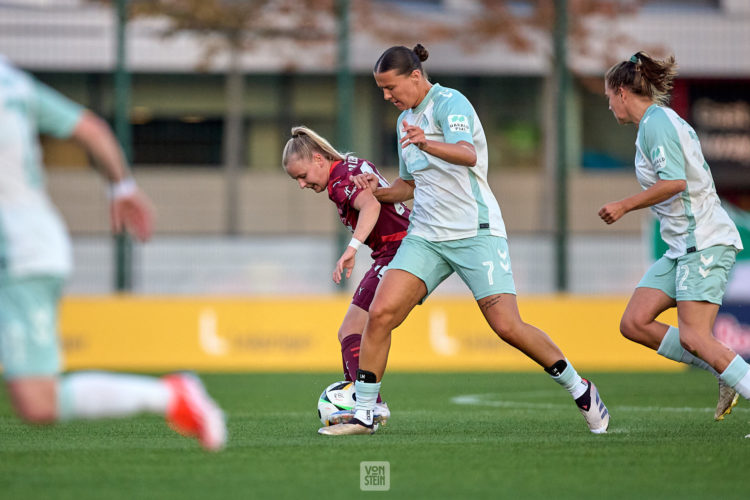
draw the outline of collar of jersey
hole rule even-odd
[[[653,112],[657,109],[660,108],[659,104],[655,103],[651,104],[644,113],[643,118],[642,116],[641,120]]]
[[[329,177],[332,172],[338,165],[343,163],[343,160],[339,160],[331,164],[331,166],[329,169]]]
[[[419,113],[423,111],[432,99],[435,93],[439,91],[442,87],[437,83],[435,83],[428,92],[423,99],[419,104],[419,105],[412,109],[412,113]]]

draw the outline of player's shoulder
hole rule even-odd
[[[4,87],[10,87],[30,89],[33,81],[30,75],[15,66],[6,59],[0,56],[0,84]]]
[[[468,99],[459,91],[455,89],[447,87],[444,87],[438,84],[435,84],[437,88],[436,87],[435,93],[433,98],[436,104],[440,104],[460,102],[468,102]]]
[[[644,116],[642,126],[646,128],[647,132],[665,127],[673,127],[675,121],[679,120],[679,117],[675,111],[670,108],[663,106],[654,105],[648,109],[646,115]]]
[[[368,160],[352,155],[348,155],[342,163],[341,167],[347,171],[350,175],[354,175],[362,173],[372,173],[376,171],[374,164]]]
[[[433,98],[435,113],[440,113],[460,111],[463,114],[471,114],[473,108],[469,100],[458,90],[442,86],[437,88]]]

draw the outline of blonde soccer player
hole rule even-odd
[[[704,158],[697,135],[691,126],[667,106],[677,67],[674,57],[659,60],[639,51],[629,59],[613,65],[605,74],[605,92],[610,109],[619,124],[634,124],[637,128],[635,172],[643,191],[623,199],[605,204],[599,211],[600,219],[611,225],[631,211],[649,207],[659,220],[661,237],[668,246],[666,253],[648,269],[632,295],[621,320],[620,329],[625,338],[655,350],[664,357],[709,371],[719,380],[719,398],[714,418],[720,421],[737,402],[738,394],[750,399],[750,367],[743,359],[713,337],[713,325],[726,288],[729,273],[735,262],[736,255],[743,247],[738,230],[722,206],[716,193],[710,169]],[[664,310],[677,307],[678,328],[655,320]]]
[[[353,182],[357,175],[368,174],[376,178],[379,185],[385,187],[389,184],[372,163],[348,153],[340,153],[324,138],[309,128],[300,126],[292,128],[292,136],[285,146],[282,156],[282,164],[287,174],[296,181],[301,189],[310,189],[317,193],[326,192],[329,198],[336,206],[340,220],[353,234],[350,242],[336,263],[331,278],[340,284],[343,272],[350,279],[358,250],[362,245],[369,248],[374,262],[359,283],[338,332],[345,378],[354,383],[359,365],[361,337],[365,327],[370,306],[383,274],[407,233],[410,210],[402,203],[380,203],[368,189],[361,189]],[[374,410],[374,421],[378,424],[385,424],[390,415],[389,407],[378,398]],[[351,418],[351,411],[332,414],[331,422],[335,423]]]

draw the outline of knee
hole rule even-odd
[[[644,330],[644,324],[643,320],[633,315],[624,315],[621,320],[620,325],[620,333],[627,339],[636,342],[640,341],[643,336],[642,333]]]
[[[53,423],[58,420],[57,402],[56,393],[47,386],[39,387],[24,385],[22,381],[20,384],[9,384],[9,393],[14,411],[21,419],[27,423],[36,424],[46,424]]]
[[[389,331],[396,327],[395,322],[395,308],[388,304],[381,301],[373,301],[369,309],[368,326],[372,325],[380,329],[385,329]]]
[[[519,317],[515,318],[511,317],[506,317],[492,323],[493,329],[498,337],[504,341],[509,343],[515,345],[514,341],[520,334],[525,324]]]
[[[56,408],[52,405],[33,404],[24,402],[20,403],[16,402],[14,406],[17,415],[25,422],[31,424],[49,424],[54,423],[57,419],[57,413]]]

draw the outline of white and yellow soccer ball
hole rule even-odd
[[[319,398],[317,409],[320,420],[325,426],[329,425],[329,416],[335,412],[345,410],[353,410],[356,401],[354,383],[347,381],[340,381],[331,384],[324,389]]]

